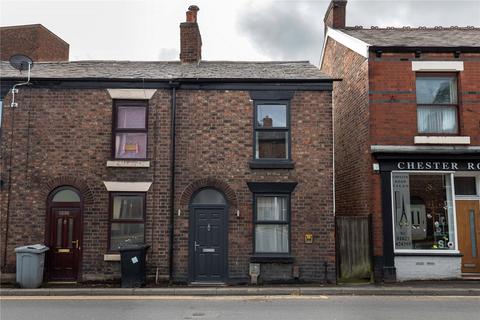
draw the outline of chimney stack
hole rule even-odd
[[[341,29],[345,28],[346,24],[346,10],[347,0],[332,0],[327,10],[324,18],[325,32],[326,33],[328,27],[336,29]]]
[[[201,48],[202,44],[201,37],[199,29],[197,22],[197,13],[199,10],[198,6],[193,5],[188,8],[188,10],[186,13],[186,22],[180,23],[180,59],[182,63],[198,63],[201,59]]]

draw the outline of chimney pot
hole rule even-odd
[[[198,6],[194,5],[190,5],[192,6],[189,6],[188,10],[186,13],[186,22],[190,22],[195,23],[197,22],[197,12],[200,10]]]

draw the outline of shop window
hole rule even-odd
[[[288,195],[255,195],[255,205],[254,203],[255,213],[254,221],[255,227],[255,253],[260,254],[264,253],[271,254],[285,254],[289,253],[289,240],[290,218],[290,200]]]
[[[254,136],[255,160],[286,160],[290,159],[290,145],[289,110],[288,103],[284,102],[280,103],[278,101],[273,103],[256,101],[255,106],[255,129]]]
[[[416,79],[417,120],[418,122],[418,132],[428,134],[458,134],[457,87],[456,75],[424,74],[419,74]]]
[[[393,214],[395,245],[396,250],[406,249],[411,250],[453,250],[456,248],[455,241],[455,233],[452,184],[452,174],[419,174],[394,172],[392,175],[392,190]]]
[[[147,156],[147,101],[132,101],[116,100],[114,104],[114,126],[113,130],[114,148],[114,159],[145,159]]]
[[[477,195],[476,177],[455,177],[454,180],[455,190],[455,194],[458,195]]]
[[[109,249],[113,251],[124,245],[133,244],[144,243],[145,210],[145,193],[110,193],[110,242]]]

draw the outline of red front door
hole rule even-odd
[[[72,208],[67,206],[63,207],[59,204],[50,208],[50,218],[49,227],[50,233],[47,269],[50,280],[65,281],[76,281],[78,277],[80,257],[82,248],[81,237],[81,209],[77,207]]]

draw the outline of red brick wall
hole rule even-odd
[[[6,183],[1,192],[2,247],[1,252],[3,260],[8,187],[8,167],[10,155],[13,155],[7,255],[7,267],[3,271],[14,272],[15,264],[14,247],[35,243],[45,243],[46,200],[49,193],[57,186],[67,183],[87,191],[84,208],[83,279],[118,276],[119,264],[115,262],[104,262],[103,256],[107,251],[109,200],[103,181],[155,181],[147,195],[146,230],[146,242],[152,245],[148,255],[150,268],[159,267],[161,275],[168,275],[168,265],[167,252],[168,240],[166,228],[169,212],[168,200],[169,190],[169,168],[170,106],[170,96],[168,91],[158,91],[149,102],[149,117],[148,150],[149,158],[154,160],[149,168],[107,168],[106,163],[111,157],[112,100],[106,90],[76,90],[23,88],[16,97],[18,109],[4,108],[4,126],[1,150],[5,170],[1,177]],[[10,150],[11,112],[14,112],[13,151]],[[9,105],[9,96],[5,101],[5,105]]]
[[[346,17],[346,9],[347,1],[339,0],[332,0],[326,12],[324,20],[325,25],[337,29],[345,27]]]
[[[0,59],[3,61],[8,61],[11,56],[18,53],[27,55],[35,61],[68,61],[69,57],[69,45],[53,33],[41,25],[37,24],[36,25],[32,25],[5,27],[0,28]]]
[[[323,263],[328,262],[329,278],[332,282],[335,278],[334,266],[335,257],[332,183],[331,111],[329,107],[331,96],[329,92],[296,92],[291,104],[292,157],[296,167],[292,170],[279,170],[249,169],[248,162],[252,159],[253,107],[248,92],[236,91],[182,91],[178,93],[177,162],[176,207],[183,211],[180,217],[176,216],[176,239],[181,240],[176,243],[176,278],[183,278],[187,277],[188,255],[187,246],[188,220],[186,200],[181,201],[183,192],[195,181],[210,178],[223,182],[224,187],[218,187],[226,193],[233,191],[236,203],[231,203],[229,215],[229,277],[243,279],[248,278],[248,263],[253,250],[252,227],[252,194],[247,186],[247,182],[266,182],[299,181],[292,197],[292,205],[291,246],[296,265],[300,267],[301,279],[319,281],[323,279]],[[304,232],[314,232],[315,241],[313,245],[304,243]],[[236,209],[241,213],[237,218]]]
[[[458,73],[459,92],[459,113],[460,135],[471,136],[471,145],[480,145],[480,115],[478,111],[480,104],[480,93],[478,84],[480,80],[480,54],[462,54],[459,59],[454,58],[452,53],[444,54],[422,54],[420,59],[414,59],[414,53],[397,54],[384,53],[380,59],[372,55],[369,64],[370,75],[369,82],[370,91],[371,133],[371,143],[389,145],[413,145],[414,138],[417,134],[417,124],[415,72],[413,72],[411,66],[412,60],[422,61],[435,60],[448,61],[464,61],[464,71]]]
[[[369,65],[369,85],[370,115],[371,119],[370,126],[371,138],[370,145],[414,145],[414,138],[417,134],[417,121],[415,72],[413,72],[411,66],[412,60],[427,61],[432,60],[445,61],[449,60],[453,61],[457,60],[464,61],[464,71],[458,73],[459,121],[460,134],[470,136],[472,145],[480,145],[480,114],[478,110],[480,106],[480,93],[478,85],[480,78],[480,67],[479,54],[462,54],[459,59],[454,58],[452,53],[444,54],[423,53],[419,59],[415,59],[413,53],[383,53],[380,59],[371,54]],[[378,175],[372,174],[372,191],[373,223],[374,255],[383,256],[381,196],[381,188]]]
[[[371,211],[370,201],[371,189],[369,183],[371,171],[369,136],[368,83],[368,63],[366,59],[337,42],[329,38],[326,45],[323,63],[320,69],[333,77],[343,79],[334,83],[333,103],[334,107],[335,170],[336,215],[369,215]]]
[[[201,52],[202,42],[198,24],[195,22],[184,22],[180,24],[180,60],[184,63],[188,63],[197,62],[201,60]]]
[[[1,148],[3,164],[7,170],[11,153],[13,158],[9,225],[6,272],[14,272],[15,262],[14,248],[21,245],[45,242],[46,197],[55,186],[65,183],[72,184],[84,192],[85,201],[84,214],[83,280],[119,276],[118,262],[105,262],[102,257],[107,251],[108,221],[109,216],[108,193],[102,181],[154,181],[147,195],[146,230],[146,243],[153,245],[148,252],[149,273],[154,274],[157,267],[161,276],[168,276],[168,248],[170,160],[170,91],[158,90],[149,103],[148,157],[151,161],[151,168],[106,168],[111,152],[112,100],[106,90],[76,89],[40,89],[32,87],[21,90],[17,97],[18,108],[4,110],[4,137]],[[292,221],[291,248],[302,279],[308,281],[324,281],[324,262],[327,263],[329,281],[335,281],[335,255],[332,178],[332,141],[331,92],[296,92],[291,102],[292,157],[296,167],[291,170],[250,169],[247,162],[252,159],[253,106],[247,91],[179,91],[177,99],[177,182],[175,188],[175,279],[184,281],[187,275],[188,239],[188,203],[193,192],[202,186],[214,186],[224,191],[231,204],[229,215],[229,266],[231,278],[247,279],[249,259],[252,253],[252,195],[247,186],[248,181],[297,181],[298,185],[292,195]],[[8,187],[8,175],[6,171],[1,174],[6,184],[1,191],[2,251],[3,255]],[[14,112],[13,153],[10,149],[11,113]],[[305,232],[314,232],[314,244],[304,244]],[[9,96],[4,102],[9,105]]]

